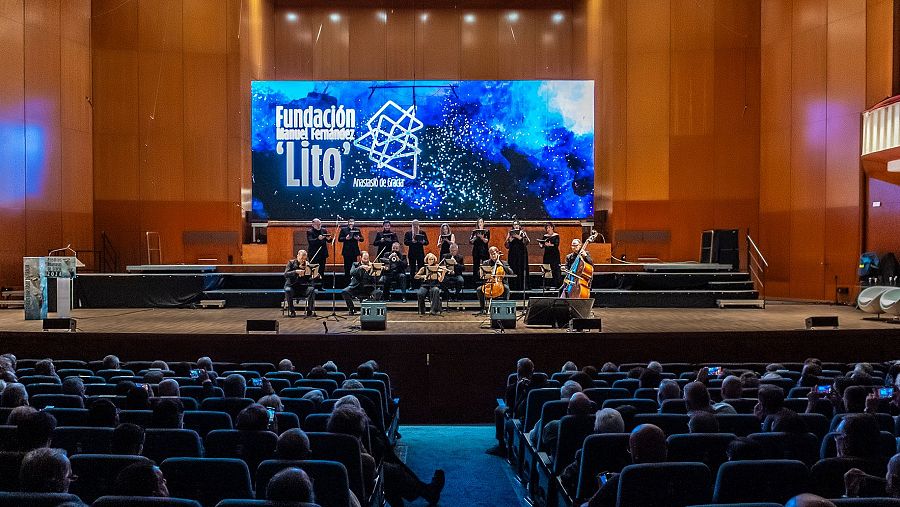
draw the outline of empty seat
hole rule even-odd
[[[265,373],[264,377],[271,379],[283,379],[287,380],[292,384],[296,381],[304,378],[302,373],[298,372],[290,371],[270,371]]]
[[[601,408],[611,408],[615,409],[621,406],[628,405],[635,407],[638,413],[644,413],[649,414],[658,412],[659,407],[658,403],[654,400],[627,398],[622,399],[608,399],[602,403]]]
[[[710,470],[701,463],[653,463],[651,464],[637,464],[626,466],[620,476],[617,503],[618,507],[635,506],[657,506],[678,507],[710,502],[712,481]]]
[[[234,422],[241,410],[254,403],[254,400],[249,398],[207,398],[202,400],[200,408],[205,411],[214,411],[225,412],[229,414]]]
[[[245,378],[248,382],[252,379],[261,378],[261,373],[256,371],[248,370],[232,370],[223,372],[217,379],[217,381],[223,381],[227,376],[235,374],[239,375]]]
[[[301,426],[306,432],[323,432],[327,431],[327,423],[331,414],[315,413],[307,415]]]
[[[609,399],[619,399],[628,398],[630,395],[628,389],[616,388],[589,388],[582,391],[586,396],[598,406],[602,406],[603,402]]]
[[[300,422],[298,417],[296,414],[289,412],[277,412],[275,415],[276,426],[279,434],[290,429],[300,428]]]
[[[207,457],[236,458],[244,460],[250,469],[255,470],[262,461],[274,458],[278,437],[275,433],[268,431],[215,430],[207,434],[204,440]]]
[[[38,409],[47,408],[84,408],[84,400],[79,396],[74,395],[52,394],[41,394],[39,395],[31,396],[29,400],[30,405]]]
[[[305,471],[313,482],[316,503],[324,507],[343,507],[349,505],[349,486],[345,467],[340,463],[332,461],[312,460],[297,461],[287,460],[266,460],[261,463],[257,469],[256,478],[256,496],[261,499],[265,497],[266,487],[273,476],[283,469],[290,467],[298,467]]]
[[[58,359],[54,361],[54,365],[57,370],[66,369],[87,369],[87,363],[81,360],[67,359]]]
[[[634,392],[633,397],[643,399],[657,400],[658,394],[658,388],[639,388]]]
[[[193,398],[196,400],[201,401],[207,398],[224,398],[224,392],[222,388],[218,387],[205,388],[202,386],[182,386],[180,389],[180,395]]]
[[[97,454],[81,454],[70,457],[72,472],[79,478],[70,484],[70,492],[79,496],[84,502],[89,503],[102,496],[112,494],[118,474],[126,467],[136,463],[150,463],[147,458],[140,456]]]
[[[60,448],[65,449],[69,456],[85,453],[86,454],[105,454],[111,452],[112,437],[114,429],[109,428],[67,426],[65,427],[58,427],[53,431],[51,447]]]
[[[194,500],[174,498],[144,497],[130,496],[105,496],[100,498],[92,504],[92,507],[201,507],[201,504]]]
[[[727,433],[732,433],[738,436],[746,436],[753,433],[757,433],[761,431],[761,423],[754,415],[744,414],[716,414],[716,418],[719,424],[720,432]]]
[[[296,398],[288,398],[282,397],[281,399],[284,411],[287,412],[294,413],[298,418],[300,422],[304,421],[307,415],[313,413],[315,410],[315,403],[311,400]],[[294,390],[298,388],[290,388]]]
[[[128,423],[135,424],[142,427],[147,427],[151,425],[152,421],[152,410],[121,410],[119,414],[120,422],[123,423]]]
[[[214,506],[220,501],[227,498],[242,499],[249,499],[253,497],[249,471],[246,463],[239,459],[221,458],[179,458],[166,459],[160,466],[166,479],[170,495],[177,498],[188,498],[198,501],[205,506]]]
[[[633,394],[640,386],[640,380],[631,378],[627,378],[625,379],[617,380],[612,383],[612,388],[622,388],[627,390]]]
[[[347,471],[349,490],[354,493],[361,503],[365,504],[367,496],[364,487],[360,445],[359,441],[348,435],[316,432],[309,432],[308,435],[313,459],[318,460],[335,461],[341,463]]]
[[[0,492],[0,507],[56,507],[61,504],[69,502],[79,505],[81,502],[79,498],[73,494],[61,493],[28,493]]]
[[[224,412],[210,411],[185,411],[183,420],[185,429],[195,430],[202,439],[211,431],[219,429],[232,429],[232,421],[230,415]]]
[[[857,307],[866,313],[878,315],[884,312],[881,306],[881,297],[889,290],[893,287],[879,286],[873,286],[865,289],[860,292],[857,299]]]
[[[274,363],[260,362],[248,362],[246,363],[241,363],[240,369],[246,371],[255,371],[261,376],[276,369]]]
[[[111,369],[102,369],[97,371],[94,375],[102,377],[108,382],[114,377],[121,376],[133,376],[135,371],[121,369],[117,370]]]
[[[90,369],[74,368],[61,368],[57,367],[57,374],[62,380],[69,376],[84,377],[89,377],[94,376],[94,372]]]
[[[668,460],[674,462],[701,462],[707,465],[713,473],[717,472],[719,466],[727,460],[726,452],[729,444],[737,437],[731,433],[697,433],[693,434],[674,434],[667,437],[668,447]]]
[[[26,386],[31,384],[42,383],[52,383],[61,384],[61,379],[57,376],[29,375],[25,376],[20,376],[18,379],[19,383],[21,383]]]
[[[302,379],[294,382],[294,387],[309,387],[317,389],[322,389],[329,393],[327,397],[331,397],[331,395],[339,386],[335,380],[331,379]]]
[[[712,501],[720,503],[751,502],[774,502],[783,503],[796,495],[806,491],[809,480],[809,469],[802,462],[794,460],[759,460],[755,461],[735,461],[723,463],[719,468]]]
[[[142,455],[159,464],[166,459],[172,457],[203,457],[203,446],[200,438],[196,431],[188,429],[146,429],[145,434],[145,440]]]
[[[688,415],[680,414],[636,414],[633,420],[633,424],[635,427],[641,424],[652,424],[658,426],[667,436],[677,434],[689,433],[688,424],[690,419]]]
[[[818,440],[814,434],[808,433],[765,432],[748,435],[750,439],[760,443],[763,447],[763,454],[766,459],[788,459],[801,461],[808,466],[812,466],[819,458],[819,445]]]
[[[589,498],[595,493],[598,487],[596,478],[598,473],[606,471],[613,472],[618,472],[631,463],[631,458],[628,451],[630,435],[626,433],[591,434],[583,441],[578,481],[576,491],[576,498],[582,500]]]
[[[40,394],[62,394],[62,385],[57,383],[34,383],[26,386],[26,390],[29,396],[34,396]]]

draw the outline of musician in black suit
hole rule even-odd
[[[582,242],[577,238],[572,240],[571,245],[571,252],[566,257],[565,263],[566,265],[566,270],[571,269],[572,265],[577,257],[579,250],[581,250]],[[581,251],[581,254],[583,259],[588,263],[593,264],[592,258],[591,257],[587,250]]]
[[[391,247],[391,250],[384,255],[380,260],[384,265],[381,278],[378,280],[383,292],[383,296],[387,301],[391,301],[391,292],[394,286],[399,284],[402,292],[402,301],[406,303],[407,297],[406,292],[408,288],[408,267],[407,256],[403,255],[401,251],[401,246],[399,242],[394,242]]]
[[[424,264],[424,246],[429,244],[427,236],[420,228],[419,220],[413,220],[411,226],[411,230],[405,232],[404,237],[404,243],[407,247],[407,255],[409,262],[409,272],[411,277],[415,275],[420,267]]]
[[[492,273],[495,272],[495,267],[499,264],[503,269],[506,276],[514,274],[514,273],[508,264],[500,259],[500,252],[497,247],[493,246],[488,251],[490,258],[482,263],[481,266],[486,266],[490,268]],[[484,292],[484,285],[482,284],[477,287],[476,292],[479,301],[480,309],[480,314],[486,313],[486,304]],[[510,291],[509,287],[504,278],[503,285],[503,292],[500,298],[508,300],[510,297]]]
[[[346,225],[341,227],[339,232],[338,241],[342,243],[342,253],[345,277],[348,278],[353,265],[357,261],[360,254],[359,243],[364,241],[360,230],[355,227],[355,222],[353,218],[349,218]]]
[[[479,267],[488,257],[488,249],[490,238],[490,231],[486,230],[483,218],[479,218],[475,228],[470,235],[469,241],[472,246],[473,264],[473,282],[478,287],[480,278]]]
[[[360,261],[356,262],[351,269],[348,287],[342,290],[341,294],[347,305],[350,316],[357,314],[353,301],[354,298],[365,299],[373,295],[375,278],[370,274],[373,266],[370,261],[368,251],[363,251],[360,257]]]
[[[397,234],[391,230],[391,222],[388,220],[383,220],[383,230],[376,233],[375,239],[373,244],[377,249],[375,258],[380,259],[383,255],[385,253],[391,250],[393,243],[398,242],[399,240]]]
[[[285,280],[284,289],[286,302],[288,310],[288,316],[292,318],[295,317],[295,308],[293,302],[295,295],[301,295],[306,298],[306,316],[314,315],[315,290],[313,281],[311,263],[308,262],[308,257],[307,250],[299,250],[295,259],[291,259],[287,264],[284,273]]]
[[[320,276],[324,276],[327,257],[329,256],[328,249],[328,244],[331,238],[326,228],[322,226],[320,218],[315,218],[312,222],[312,227],[307,230],[308,251],[311,252],[310,257],[310,262],[319,266],[319,272]]]
[[[540,246],[543,250],[543,256],[542,263],[550,266],[553,279],[552,285],[558,287],[560,283],[560,236],[555,230],[555,225],[551,222],[545,223],[545,233],[542,238],[538,240]]]
[[[459,254],[459,247],[456,243],[451,243],[449,249],[449,253],[442,255],[441,261],[447,264],[449,259],[455,260],[455,265],[447,267],[452,268],[452,272],[447,273],[442,284],[443,289],[447,295],[453,290],[455,300],[461,300],[460,296],[464,281],[463,276],[464,264],[464,260],[463,256]]]

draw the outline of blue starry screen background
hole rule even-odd
[[[483,218],[490,219],[579,219],[593,216],[594,170],[594,82],[569,80],[517,81],[252,81],[252,217],[257,220],[328,219],[337,216],[376,220],[385,218],[450,220]],[[367,123],[389,100],[404,108],[415,106],[414,113],[421,126],[416,132],[418,151],[415,179],[400,175],[370,158],[370,152],[352,143],[350,150],[341,149],[341,181],[335,186],[287,186],[286,158],[276,150],[276,106],[304,109],[310,106],[321,109],[337,106],[356,110],[355,139],[361,139],[367,131]],[[401,179],[403,187],[375,188],[354,186],[354,179],[375,177]],[[341,148],[343,141],[311,141],[323,148]],[[300,141],[295,141],[295,167],[300,167]],[[396,161],[409,169],[411,157]]]

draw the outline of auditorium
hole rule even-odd
[[[900,0],[0,0],[0,432],[0,507],[470,507],[900,507],[900,6]]]

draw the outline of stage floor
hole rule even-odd
[[[604,333],[659,333],[789,331],[803,329],[806,316],[839,316],[840,329],[900,330],[900,322],[876,319],[849,306],[770,302],[766,309],[622,308],[593,308],[593,316],[601,318]],[[90,333],[225,334],[243,334],[246,319],[278,319],[281,334],[325,334],[322,319],[284,318],[278,309],[225,308],[221,309],[77,309],[71,313],[77,320],[78,331]],[[492,329],[480,327],[486,320],[467,311],[450,311],[441,316],[418,316],[412,306],[408,309],[389,311],[387,331],[391,334],[465,334],[494,333]],[[41,332],[41,321],[24,321],[22,309],[0,310],[0,332]],[[328,320],[328,332],[335,333],[383,334],[383,331],[360,331],[358,316],[337,321]],[[506,329],[507,333],[537,334],[559,332],[546,327],[527,327],[520,319],[515,329]],[[339,305],[338,314],[343,317],[348,316],[344,305]],[[317,313],[323,317],[331,310],[323,308]]]

